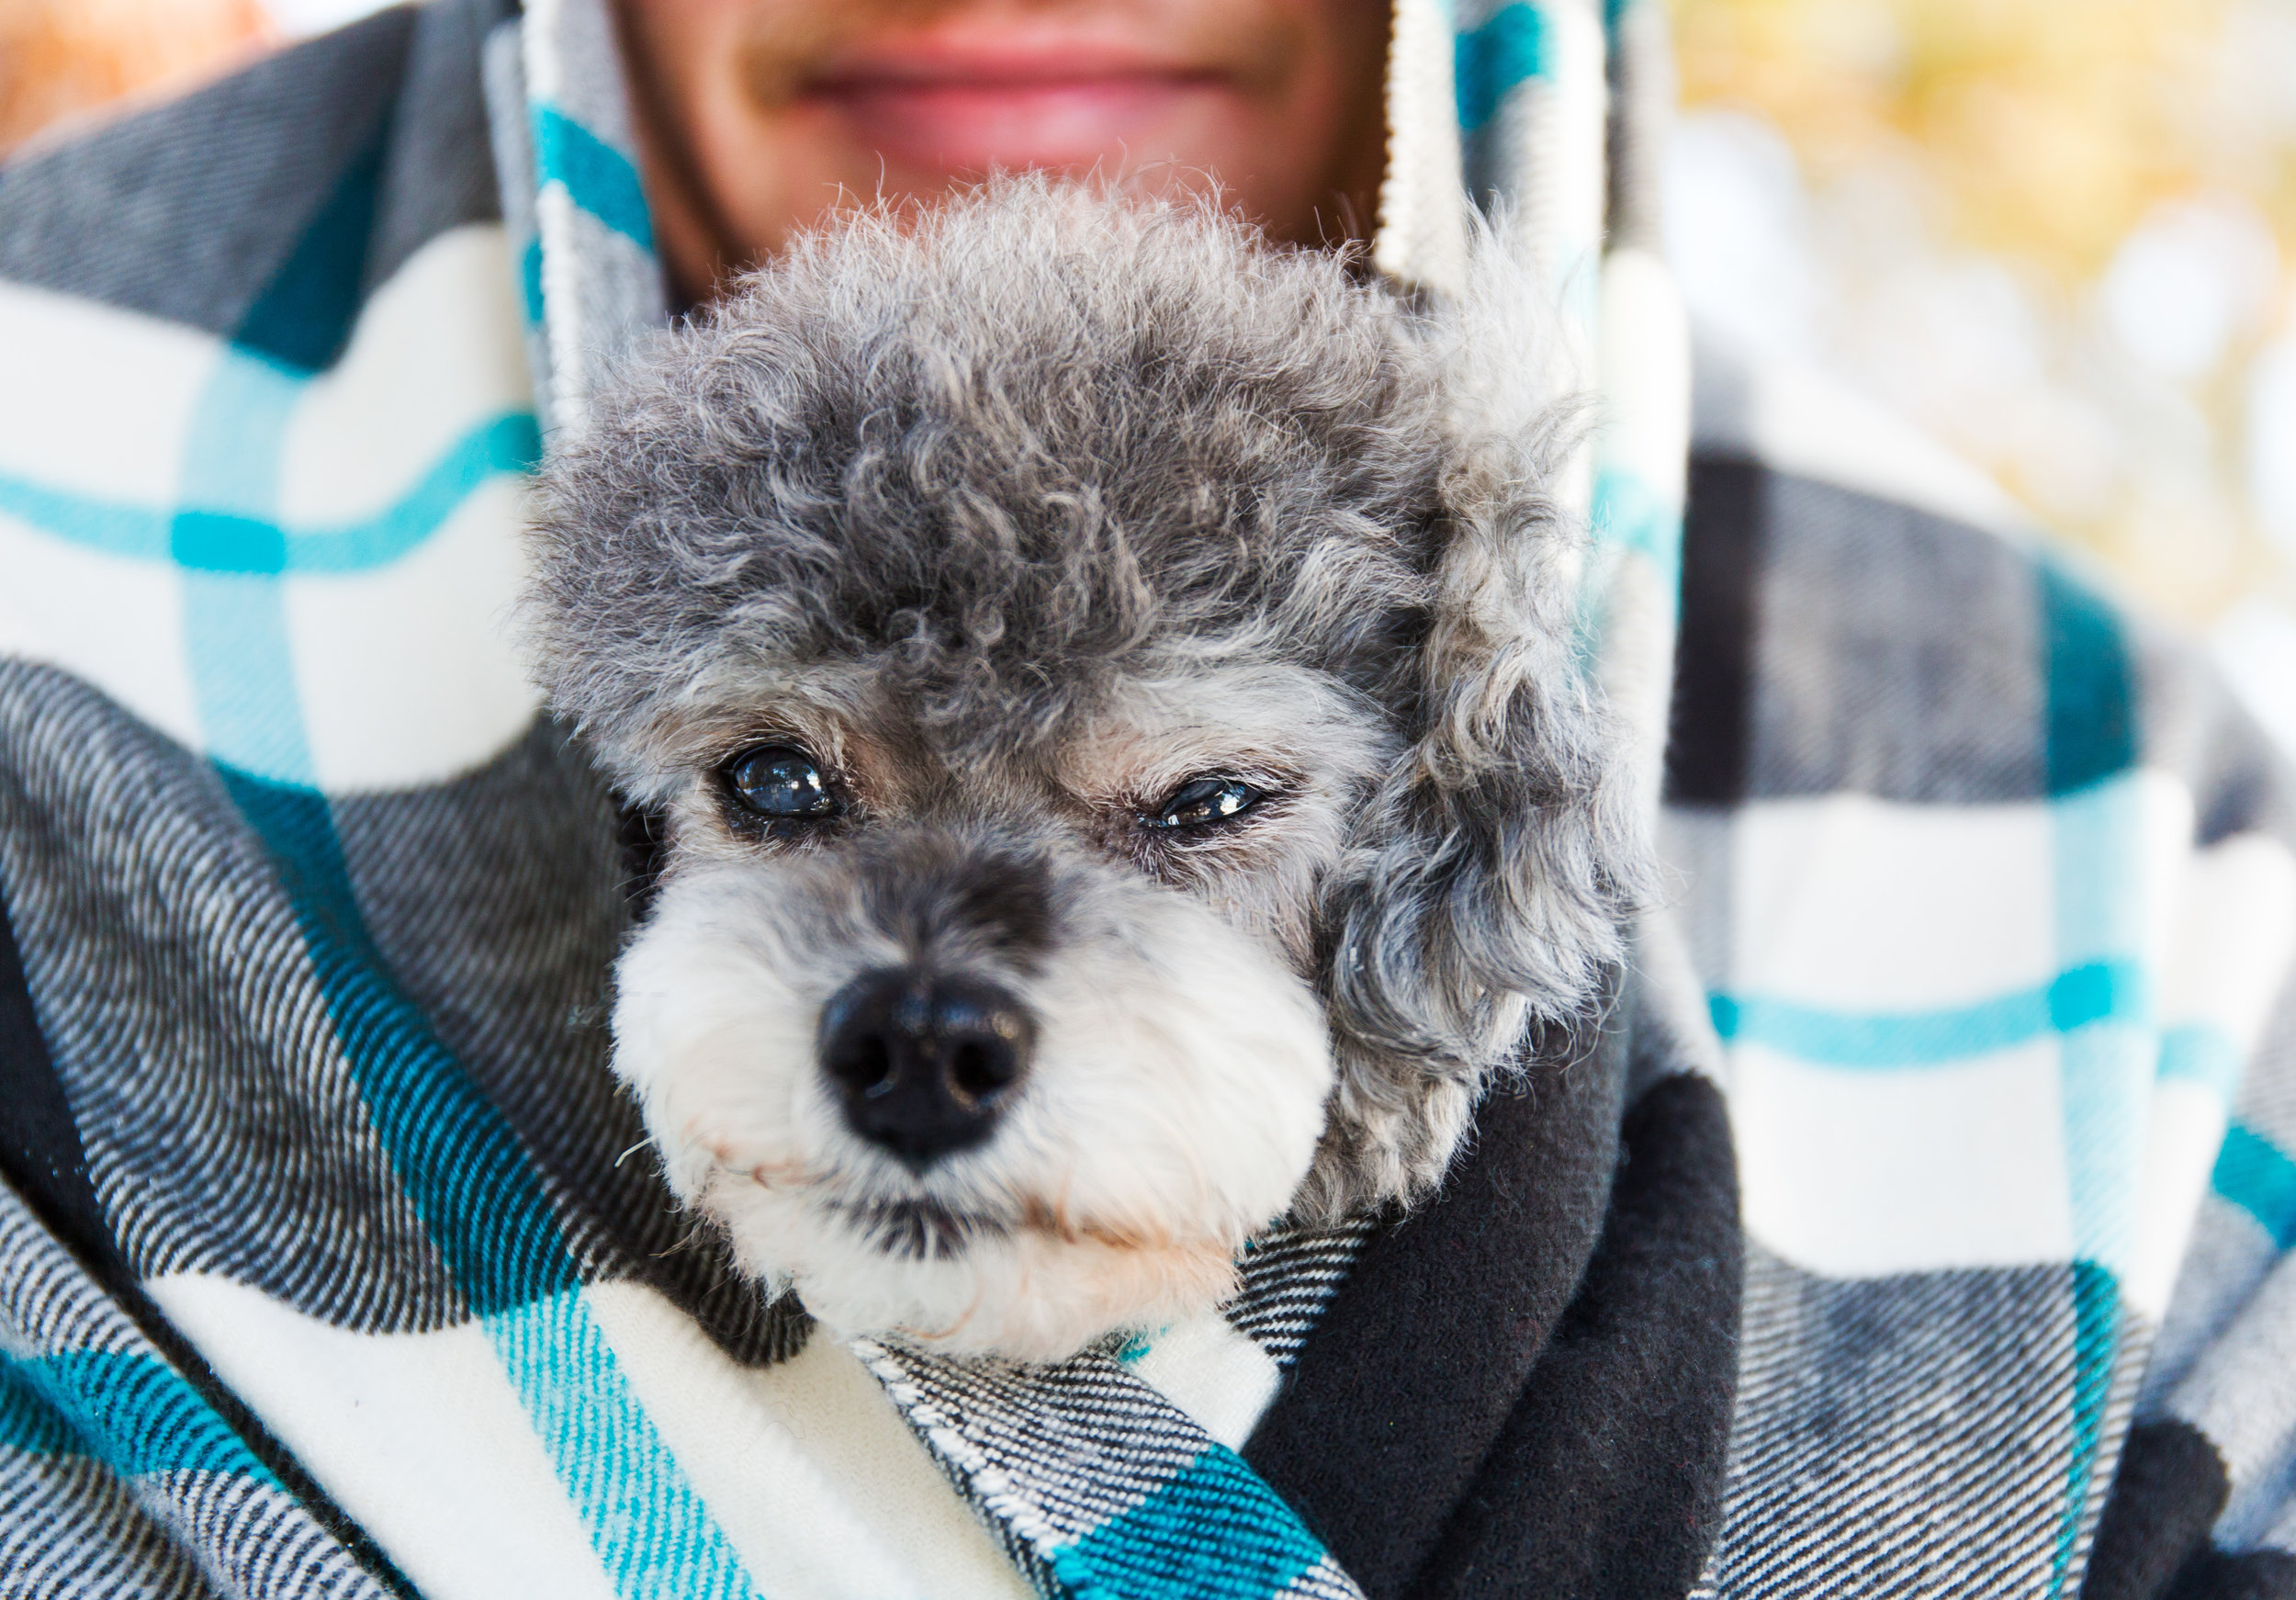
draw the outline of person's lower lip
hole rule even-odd
[[[1219,92],[1216,81],[1189,75],[1131,75],[1003,82],[864,80],[818,85],[808,97],[842,117],[855,139],[896,163],[958,172],[1086,165],[1098,160],[1154,159],[1167,152],[1140,145],[1192,97]]]

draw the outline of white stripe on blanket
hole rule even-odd
[[[164,1312],[321,1484],[433,1600],[609,1600],[615,1593],[484,1330],[475,1321],[425,1333],[366,1334],[330,1325],[219,1275],[173,1273],[146,1286]],[[795,1360],[762,1369],[740,1368],[653,1290],[621,1282],[581,1291],[632,1389],[750,1572],[767,1582],[771,1600],[1019,1600],[1032,1593],[986,1530],[951,1490],[869,1373],[834,1341],[816,1338]]]
[[[8,578],[0,587],[0,655],[55,666],[92,684],[150,726],[179,744],[198,749],[197,704],[185,660],[182,576],[175,567],[78,546],[56,538],[0,506],[0,569]]]
[[[2180,783],[2160,772],[2143,772],[2056,801],[1987,807],[1930,807],[1849,796],[1750,805],[1731,828],[1731,961],[1714,1001],[1731,1048],[1729,1079],[1750,1234],[1799,1267],[1844,1279],[1968,1267],[2093,1260],[2122,1276],[2129,1306],[2154,1321],[2161,1316],[2223,1131],[2234,1077],[2261,1027],[2271,980],[2296,944],[2289,899],[2296,868],[2278,843],[2250,837],[2190,854],[2191,802]],[[2126,840],[2109,855],[2064,853],[2101,828]],[[2104,885],[2067,864],[2118,857],[2130,870]],[[2207,928],[2184,943],[2178,970],[2162,971],[2172,931]]]
[[[2296,859],[2276,839],[2251,834],[2225,840],[2194,857],[2175,930],[2161,1002],[2162,1052],[2153,1092],[2139,1192],[2137,1236],[2124,1289],[2130,1301],[2157,1324],[2165,1313],[2225,1133],[2240,1065],[2253,1056],[2265,1027],[2276,983],[2296,956]]]
[[[1159,1391],[1221,1443],[1239,1451],[1278,1392],[1283,1371],[1263,1346],[1235,1328],[1224,1314],[1213,1310],[1168,1328],[1145,1342],[1144,1348],[1126,1350],[1120,1358],[1137,1376]]]
[[[2059,1134],[2065,1118],[2057,1044],[2047,1039],[1923,1071],[1852,1074],[1747,1043],[1732,1052],[1728,1070],[1747,1233],[1796,1267],[1837,1279],[1860,1279],[1925,1270],[2068,1261],[2074,1246],[2069,1177]]]
[[[2056,975],[2049,809],[2044,803],[1953,807],[1896,803],[1844,794],[1749,805],[1733,826],[1731,964],[1725,985],[1733,995],[1845,1010],[1902,1012],[1979,1004],[2008,989],[2044,985]]]
[[[0,384],[0,480],[20,480],[164,510],[173,504],[188,417],[215,357],[216,341],[191,329],[41,289],[0,281],[0,349],[6,352],[6,381]],[[58,426],[66,418],[100,422],[100,426]]]
[[[615,1593],[483,1330],[474,1321],[423,1334],[363,1334],[298,1313],[251,1288],[211,1274],[171,1274],[146,1281],[149,1294],[238,1397],[249,1404],[321,1486],[372,1536],[429,1600],[615,1600]]]
[[[262,775],[341,793],[411,787],[448,778],[495,756],[531,724],[537,703],[504,625],[523,572],[521,486],[534,435],[512,272],[499,226],[460,228],[427,243],[369,299],[341,362],[309,380],[204,334],[36,291],[0,287],[0,347],[10,350],[13,380],[0,398],[0,560],[13,579],[0,598],[0,651],[53,663],[97,684],[132,713],[186,746]],[[309,751],[279,756],[265,739],[203,724],[184,622],[189,584],[220,590],[275,583]],[[186,512],[211,513],[230,539],[273,528],[277,575],[179,567]],[[101,373],[157,373],[157,380],[123,394]]]
[[[641,1403],[703,1498],[771,1600],[1023,1600],[1033,1592],[982,1522],[955,1493],[872,1374],[836,1340],[816,1334],[795,1358],[771,1368],[746,1369],[730,1360],[689,1317],[649,1289],[620,1282],[595,1286],[585,1291]]]
[[[519,738],[535,721],[538,699],[514,659],[507,611],[523,578],[523,555],[516,533],[523,513],[523,484],[498,477],[480,488],[412,555],[374,573],[350,578],[314,576],[287,580],[283,598],[313,768],[321,789],[332,794],[397,789],[448,779],[490,759]]]
[[[531,413],[531,391],[519,330],[516,277],[501,226],[490,223],[463,226],[433,238],[404,263],[363,305],[342,359],[304,386],[283,444],[277,489],[277,513],[290,526],[339,524],[365,517],[400,496],[467,436],[501,416]]]

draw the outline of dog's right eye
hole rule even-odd
[[[1141,821],[1151,829],[1165,830],[1194,828],[1225,821],[1251,808],[1264,797],[1261,790],[1239,779],[1207,775],[1190,781],[1166,798],[1159,807],[1142,815]]]
[[[746,810],[763,819],[789,821],[817,820],[836,816],[841,808],[830,792],[820,765],[802,749],[779,744],[756,747],[736,754],[722,768],[728,791]]]

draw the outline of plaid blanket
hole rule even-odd
[[[793,1303],[764,1304],[673,1216],[605,1065],[606,973],[629,919],[612,796],[535,705],[500,626],[518,579],[518,482],[550,436],[580,428],[596,365],[665,311],[605,18],[595,0],[440,0],[308,45],[182,100],[0,168],[0,1594],[926,1595],[2296,1594],[2296,822],[2289,777],[2193,659],[2013,526],[1979,485],[1812,381],[1699,353],[1656,254],[1649,169],[1667,93],[1656,4],[1398,2],[1378,265],[1439,289],[1457,265],[1459,192],[1504,197],[1549,260],[1571,371],[1605,406],[1571,490],[1587,510],[1585,656],[1636,733],[1676,880],[1603,1021],[1491,1098],[1444,1194],[1411,1217],[1259,1240],[1221,1312],[1052,1369],[970,1364],[817,1337]]]

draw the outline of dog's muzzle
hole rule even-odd
[[[944,1155],[981,1143],[993,1132],[1004,1103],[1026,1072],[1036,1028],[1025,1007],[1005,990],[983,979],[904,966],[866,972],[833,995],[822,1009],[817,1051],[820,1067],[840,1098],[846,1121],[856,1133],[884,1150],[913,1172],[921,1173]]]

